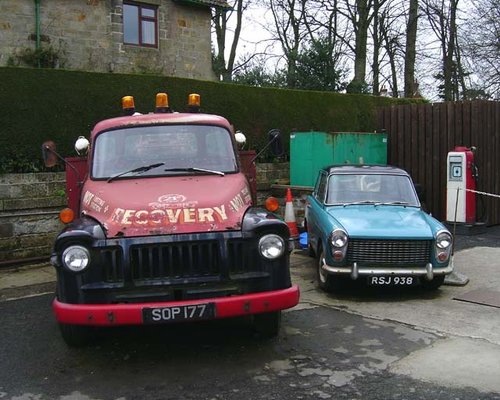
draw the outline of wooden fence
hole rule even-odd
[[[388,163],[404,168],[411,174],[415,182],[421,184],[424,190],[427,208],[437,219],[446,220],[446,154],[457,146],[476,147],[475,160],[479,170],[479,178],[476,190],[500,196],[500,102],[486,101],[466,101],[384,107],[377,110],[377,126],[379,131],[385,129],[388,134]],[[486,195],[477,195],[477,221],[485,221],[489,225],[500,224],[500,198]]]

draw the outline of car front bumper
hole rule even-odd
[[[415,268],[400,268],[368,267],[365,266],[361,267],[356,263],[352,265],[339,267],[326,264],[325,259],[322,260],[322,270],[326,273],[331,274],[350,275],[351,279],[356,280],[360,276],[385,276],[389,275],[406,276],[422,276],[431,281],[435,275],[447,275],[453,272],[453,258],[451,258],[448,265],[445,267],[433,267],[431,263],[428,263],[425,267]]]
[[[234,296],[187,301],[144,303],[104,304],[71,304],[60,302],[56,298],[53,302],[53,310],[59,323],[80,325],[99,326],[134,325],[146,324],[143,318],[143,309],[152,308],[193,306],[198,304],[215,303],[215,319],[234,317],[277,311],[294,307],[299,302],[299,288],[296,284],[289,288],[285,289]]]

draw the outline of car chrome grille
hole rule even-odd
[[[357,262],[359,266],[368,265],[378,265],[398,267],[405,267],[422,266],[430,262],[432,245],[432,241],[426,240],[350,240],[348,246],[347,259],[350,264]]]
[[[217,276],[220,272],[220,254],[217,241],[206,241],[208,242],[184,243],[173,243],[158,245],[148,245],[132,246],[130,250],[130,267],[133,280],[168,279],[198,277]]]

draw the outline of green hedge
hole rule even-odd
[[[23,172],[41,169],[41,143],[49,139],[56,141],[60,153],[66,156],[74,154],[73,143],[80,134],[88,137],[91,129],[99,120],[121,115],[121,96],[134,95],[137,110],[141,112],[153,111],[156,92],[167,91],[173,110],[184,111],[188,94],[193,92],[201,94],[202,112],[224,115],[235,127],[247,135],[249,147],[258,149],[265,143],[267,131],[272,128],[281,129],[287,147],[290,132],[294,130],[351,131],[371,131],[375,129],[374,109],[378,106],[400,103],[405,101],[364,95],[349,95],[334,93],[263,88],[159,76],[93,73],[48,69],[35,69],[2,67],[0,71],[0,172]]]

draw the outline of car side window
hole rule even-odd
[[[318,178],[315,189],[315,196],[318,201],[322,203],[324,202],[325,198],[326,191],[327,185],[327,175],[323,172],[321,172]]]

